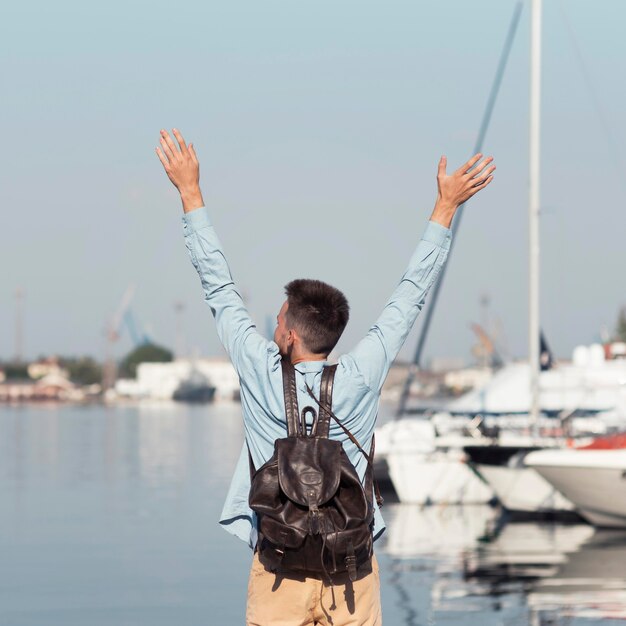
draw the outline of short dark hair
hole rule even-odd
[[[286,315],[288,324],[296,329],[307,349],[315,354],[329,354],[337,343],[347,324],[349,317],[349,305],[347,299],[341,291],[319,280],[305,279],[297,279],[288,283],[285,287],[285,292],[287,296],[288,306]]]

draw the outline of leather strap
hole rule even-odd
[[[373,435],[372,440],[369,459],[371,459],[366,470],[364,488],[367,495],[368,493],[368,499],[373,490],[376,501],[380,508],[383,504],[384,500],[380,492],[380,489],[378,483],[374,477],[373,461],[375,456],[375,435]]]
[[[333,365],[324,367],[320,385],[320,393],[319,416],[315,435],[319,437],[328,438],[330,421],[331,415],[326,409],[332,410],[332,397],[334,381],[337,365]]]
[[[340,421],[333,412],[329,406],[322,406],[321,402],[315,396],[311,388],[307,383],[306,389],[310,397],[317,403],[319,407],[330,415],[340,427],[350,440],[362,453],[366,458],[370,464],[373,464],[373,459],[362,447],[354,436]]]
[[[256,471],[255,467],[254,465],[249,447],[246,441],[246,446],[248,449],[248,453],[249,465],[251,481]]]
[[[297,395],[295,375],[295,370],[291,362],[287,359],[283,358],[281,362],[283,378],[283,387],[286,417],[287,427],[289,437],[294,437],[304,435],[301,431]]]

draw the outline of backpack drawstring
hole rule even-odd
[[[324,551],[326,548],[326,539],[327,533],[325,532],[321,532],[322,540],[322,545],[320,554],[321,562],[321,566],[323,571],[325,575],[328,580],[331,587],[333,586],[332,579],[329,573],[326,568],[324,560]]]
[[[335,572],[337,571],[336,554],[336,541],[338,534],[337,527],[336,527],[334,519],[330,515],[330,519],[335,537],[335,541],[333,545],[331,552],[333,564],[333,568]]]

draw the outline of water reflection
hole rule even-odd
[[[187,471],[189,427],[189,416],[185,414],[174,414],[170,411],[166,412],[143,411],[138,414],[138,457],[140,470],[142,478],[152,484],[159,484],[165,481],[184,481]]]
[[[385,552],[390,555],[401,558],[407,558],[419,556],[443,556],[452,557],[462,555],[465,551],[473,549],[479,540],[491,531],[500,515],[498,510],[487,505],[461,506],[443,506],[395,505],[389,514],[389,507],[385,510],[388,528]]]
[[[617,618],[626,619],[626,531],[598,530],[558,565],[557,570],[552,577],[538,580],[529,594],[528,603],[534,609],[540,611],[556,611],[569,617],[606,618]]]
[[[383,598],[385,587],[391,588],[386,593],[393,596],[394,602],[385,606],[386,617],[391,619],[391,623],[400,623],[412,626],[425,623],[435,623],[442,618],[442,612],[448,610],[448,600],[459,595],[459,584],[464,597],[462,572],[466,556],[471,553],[482,540],[493,532],[499,516],[499,511],[486,505],[462,506],[422,506],[397,504],[385,507],[384,511],[387,524],[387,534],[378,549],[386,577],[383,581]],[[466,601],[464,610],[471,609]],[[488,610],[487,606],[481,606],[482,611]]]
[[[191,468],[197,477],[198,469],[209,482],[229,478],[241,447],[243,431],[238,414],[240,406],[233,404],[215,405],[209,408],[168,403],[124,407],[23,407],[1,411],[0,416],[0,479],[14,485],[20,484],[25,489],[41,481],[48,482],[59,480],[66,483],[115,482],[137,480],[156,486],[186,481]]]
[[[218,605],[220,624],[243,623],[249,550],[218,527],[217,519],[244,438],[239,404],[217,404],[205,408],[171,404],[127,407],[26,407],[0,410],[0,549],[5,567],[0,567],[0,624],[118,626],[123,623],[160,625],[210,623]],[[499,510],[488,506],[426,507],[387,504],[382,510],[389,530],[377,544],[386,624],[427,625],[442,623],[489,626],[557,623],[599,623],[611,618],[626,619],[626,532],[596,530],[586,524],[508,523]]]
[[[394,589],[399,617],[404,624],[422,624],[424,610],[427,606],[427,621],[440,621],[446,616],[474,613],[478,611],[504,613],[510,619],[519,598],[527,603],[518,618],[524,623],[543,623],[581,619],[626,618],[626,532],[599,530],[585,524],[507,522],[497,509],[486,507],[420,507],[409,505],[395,505],[387,510],[388,536],[380,551],[388,557],[389,584]],[[431,584],[429,597],[425,599],[418,585],[427,581]]]

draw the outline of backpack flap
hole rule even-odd
[[[310,437],[299,438],[295,436],[275,441],[275,450],[277,454],[279,483],[281,489],[290,500],[302,506],[318,508],[328,502],[335,494],[339,486],[341,471],[341,442],[324,438]]]

